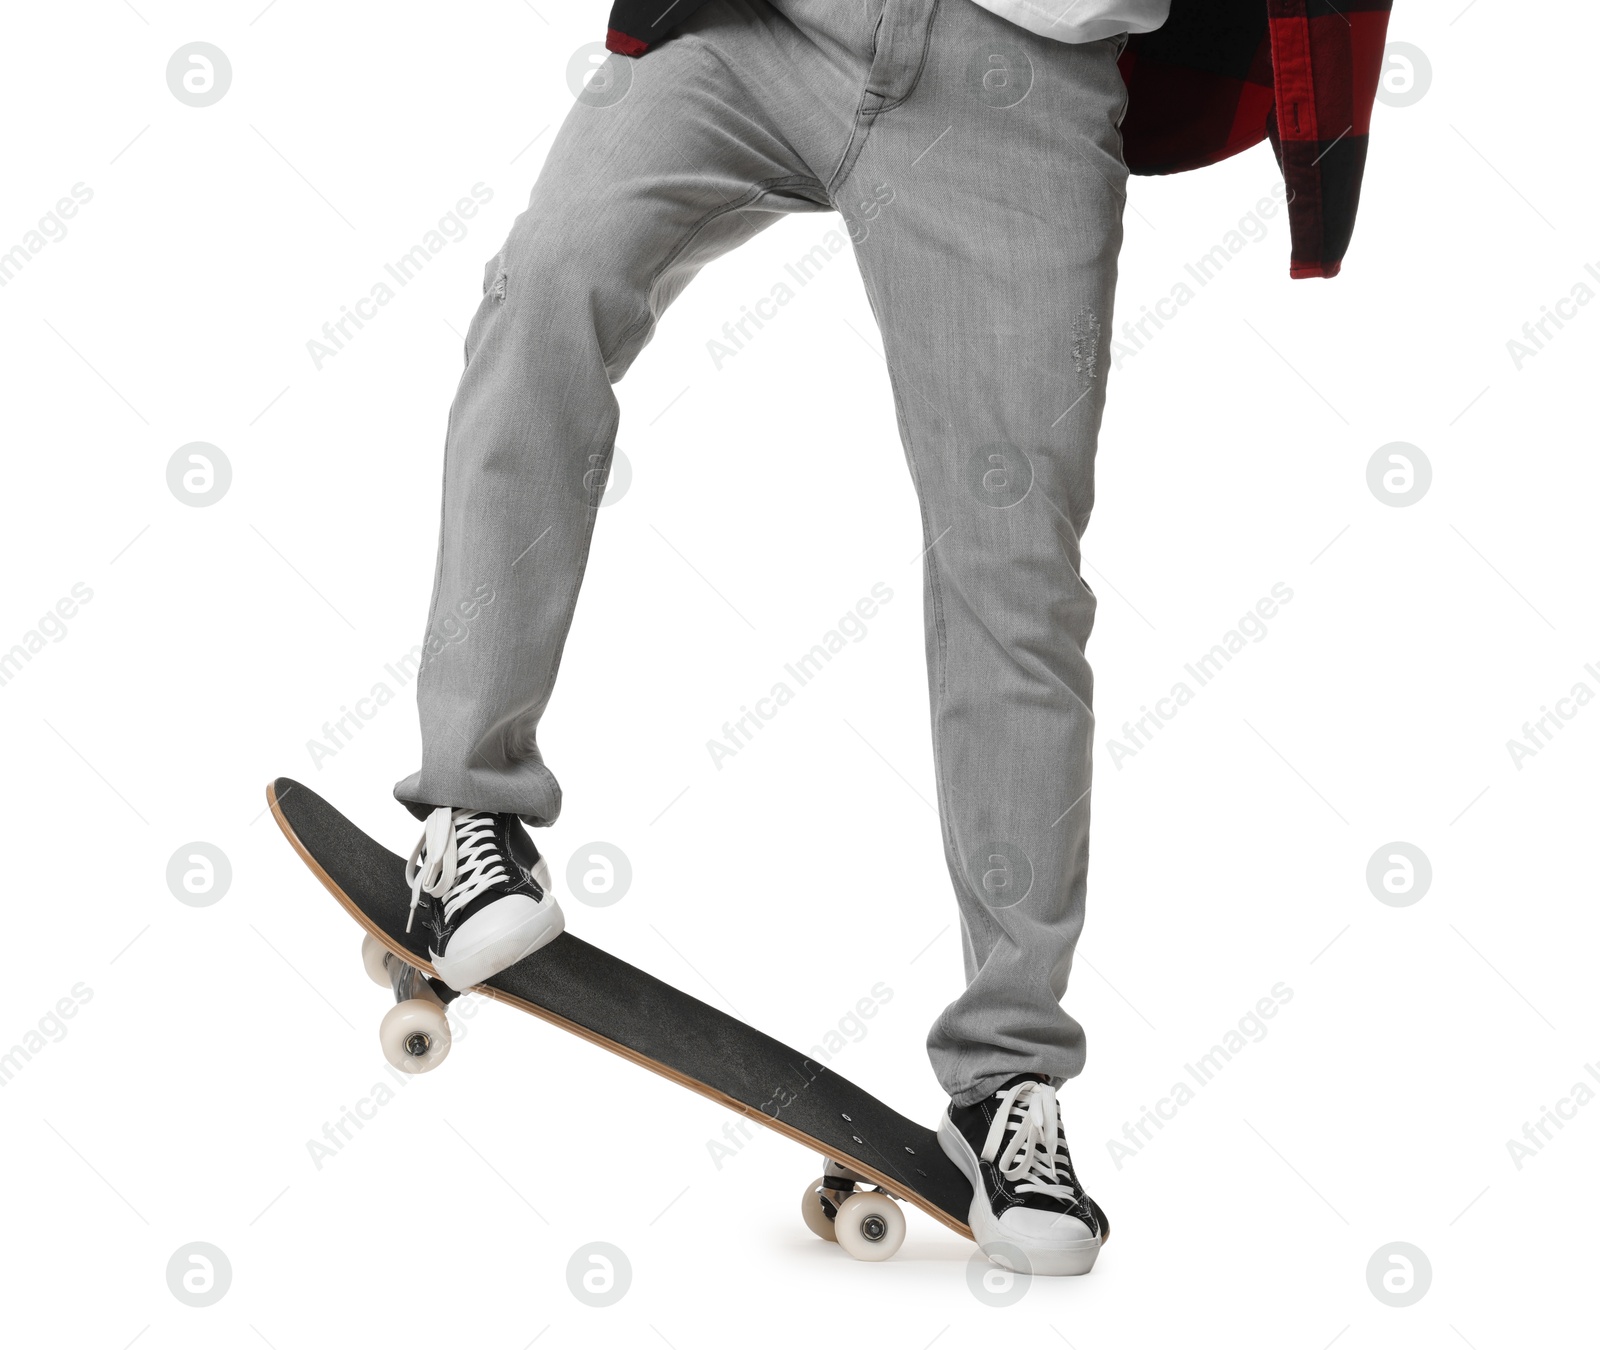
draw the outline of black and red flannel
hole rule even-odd
[[[1129,93],[1129,109],[1123,127],[1125,155],[1132,173],[1165,175],[1214,163],[1270,138],[1286,180],[1291,235],[1291,277],[1300,278],[1337,276],[1354,228],[1391,0],[1248,0],[1173,0],[1169,21],[1157,32],[1133,36],[1121,62]],[[612,51],[639,57],[703,5],[706,0],[615,0],[606,44]]]

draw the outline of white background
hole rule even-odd
[[[373,1032],[387,999],[360,971],[356,930],[303,869],[262,809],[269,777],[301,776],[400,852],[417,830],[388,793],[418,757],[412,693],[384,670],[419,641],[432,572],[443,426],[481,281],[572,99],[569,67],[604,31],[602,3],[95,3],[5,7],[0,249],[12,247],[78,182],[94,197],[0,292],[6,491],[0,650],[82,582],[93,598],[0,692],[9,940],[0,1047],[19,1044],[76,985],[93,994],[0,1089],[6,1337],[17,1345],[306,1347],[386,1341],[504,1346],[651,1345],[1063,1343],[1084,1350],[1210,1342],[1267,1347],[1571,1345],[1592,1338],[1597,1102],[1518,1168],[1506,1144],[1596,1068],[1594,774],[1600,703],[1518,769],[1506,742],[1600,661],[1595,605],[1594,305],[1518,371],[1505,344],[1600,264],[1586,136],[1596,23],[1588,7],[1402,3],[1391,32],[1431,63],[1424,97],[1377,110],[1362,215],[1342,279],[1291,284],[1283,218],[1113,377],[1087,565],[1103,604],[1093,642],[1100,716],[1091,911],[1067,1005],[1089,1030],[1089,1070],[1062,1093],[1076,1160],[1116,1230],[1091,1278],[1035,1284],[1005,1310],[974,1297],[966,1243],[918,1213],[894,1261],[860,1266],[803,1230],[796,1202],[817,1161],[765,1131],[715,1167],[727,1112],[507,1008],[484,1006],[441,1071],[413,1082],[319,1168],[307,1145],[386,1077]],[[833,1066],[930,1123],[943,1104],[921,1049],[926,1026],[960,985],[959,940],[934,816],[917,564],[922,542],[871,317],[854,266],[843,256],[720,372],[705,344],[837,221],[791,219],[699,278],[621,388],[632,488],[606,511],[543,743],[568,805],[542,841],[559,871],[590,840],[622,847],[635,881],[614,907],[566,906],[578,933],[795,1044],[813,1045],[881,980],[894,997]],[[1119,319],[1164,296],[1276,181],[1262,147],[1218,169],[1132,185]],[[704,744],[879,581],[895,593],[868,633],[720,772]],[[1295,592],[1269,631],[1120,769],[1106,742],[1280,581]],[[493,202],[320,372],[305,345],[480,181]],[[1294,992],[1267,1030],[1130,1158],[1108,1148],[1279,981]],[[166,87],[168,57],[195,39],[227,52],[233,84],[213,107],[185,107]],[[620,1246],[633,1269],[623,1300],[595,1310],[568,1291],[567,1260],[592,1239]],[[167,1259],[194,1240],[227,1253],[232,1286],[214,1307],[187,1308],[168,1291]],[[1381,905],[1366,884],[1368,859],[1393,840],[1422,849],[1435,877],[1419,904]],[[1368,460],[1395,440],[1419,446],[1434,469],[1428,495],[1400,510],[1368,490]],[[1433,1282],[1420,1303],[1396,1310],[1368,1290],[1368,1260],[1396,1240],[1427,1253]],[[188,441],[219,446],[233,471],[221,502],[195,509],[168,491],[167,462]],[[227,856],[232,887],[211,907],[180,905],[165,880],[170,858],[196,840]],[[319,769],[307,741],[380,680],[397,696]]]

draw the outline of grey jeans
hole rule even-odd
[[[651,337],[658,317],[702,267],[788,212],[841,211],[883,336],[905,451],[920,501],[926,546],[924,608],[939,812],[962,923],[967,986],[932,1027],[927,1046],[940,1084],[961,1104],[974,1101],[1020,1070],[1068,1079],[1084,1065],[1083,1030],[1060,1007],[1085,910],[1093,688],[1085,651],[1096,600],[1080,573],[1080,541],[1093,501],[1093,462],[1104,397],[1126,174],[1118,128],[1127,97],[1116,66],[1122,38],[1071,46],[1035,36],[964,0],[713,0],[677,35],[636,62],[613,56],[565,120],[524,212],[488,268],[448,429],[439,560],[419,690],[424,764],[395,789],[402,802],[514,812],[537,825],[556,819],[562,795],[536,744],[575,606],[619,417],[612,389]],[[471,641],[447,640],[468,614]]]

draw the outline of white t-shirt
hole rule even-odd
[[[1160,28],[1168,18],[1170,0],[975,0],[984,8],[1034,33],[1069,43],[1089,42],[1125,33],[1143,33]]]

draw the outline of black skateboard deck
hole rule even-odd
[[[909,1119],[815,1060],[567,932],[476,989],[482,995],[523,1010],[718,1102],[838,1162],[967,1238],[971,1185],[943,1152],[933,1131]],[[303,860],[353,918],[394,954],[429,977],[434,975],[422,926],[405,932],[410,896],[402,859],[375,841],[312,790],[281,777],[266,789],[273,816]],[[454,997],[444,985],[433,983],[440,995]]]

